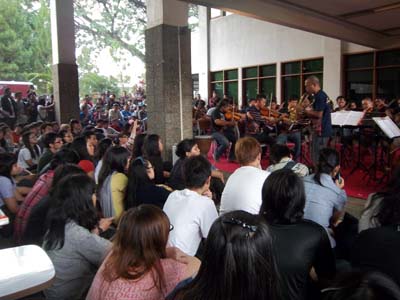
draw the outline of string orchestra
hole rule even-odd
[[[400,98],[387,103],[381,96],[373,101],[369,96],[362,99],[360,108],[354,101],[347,101],[345,97],[338,96],[335,103],[322,91],[317,78],[312,76],[305,81],[305,92],[301,97],[293,96],[280,106],[273,101],[272,96],[268,99],[265,95],[259,95],[248,100],[248,105],[238,109],[232,98],[226,97],[221,100],[217,99],[217,106],[209,109],[213,112],[206,112],[205,105],[196,105],[194,111],[202,110],[201,117],[209,120],[213,137],[217,134],[217,144],[220,140],[224,147],[218,147],[213,157],[218,160],[226,149],[228,143],[234,143],[240,136],[251,136],[257,139],[263,147],[263,155],[273,144],[292,144],[291,148],[294,160],[303,162],[310,166],[316,161],[319,150],[325,147],[340,147],[345,162],[354,159],[358,162],[362,160],[363,152],[368,151],[376,157],[380,155],[383,166],[381,168],[391,168],[391,162],[386,154],[392,152],[400,147],[400,139],[395,138],[389,141],[374,122],[373,118],[389,117],[396,125],[400,125]],[[354,111],[362,112],[362,116],[356,125],[348,125],[340,126],[332,122],[333,114]],[[372,167],[365,167],[366,174],[376,179],[376,174],[370,175],[378,169],[378,162],[376,158]],[[234,161],[234,153],[229,154],[229,160]],[[353,149],[353,145],[359,145]]]

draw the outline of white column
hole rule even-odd
[[[206,100],[210,97],[209,84],[210,75],[209,77],[210,65],[210,19],[210,8],[202,6],[198,6],[199,16],[199,46],[198,57],[193,57],[192,60],[200,60],[199,79],[199,91],[202,97]]]
[[[184,26],[188,26],[188,4],[184,2],[175,0],[146,0],[147,10],[147,29],[161,25]]]
[[[330,99],[335,100],[337,96],[341,95],[341,84],[342,65],[341,61],[342,57],[341,48],[341,40],[325,37],[323,42],[324,52],[323,82],[323,90],[329,95]]]
[[[281,72],[281,64],[282,63],[278,62],[276,64],[276,92],[275,92],[277,100],[277,103],[280,104],[282,103],[281,94],[282,83]],[[301,96],[300,94],[299,96]]]

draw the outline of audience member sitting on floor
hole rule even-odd
[[[366,270],[377,270],[390,276],[400,285],[400,261],[397,256],[400,251],[400,207],[399,194],[391,193],[399,189],[396,185],[396,189],[387,190],[391,192],[384,194],[379,204],[371,215],[374,221],[374,227],[361,231],[352,248],[351,262],[353,266]],[[393,181],[398,185],[398,169]]]
[[[278,296],[278,280],[279,276],[276,267],[272,246],[272,238],[267,226],[260,217],[255,216],[243,211],[233,211],[218,218],[211,227],[209,235],[205,245],[204,256],[199,272],[193,280],[185,286],[177,290],[176,294],[168,298],[176,300],[219,300],[223,299],[236,300],[272,300],[283,299]]]
[[[105,138],[100,141],[99,142],[98,146],[96,149],[94,158],[96,163],[95,171],[94,174],[94,178],[97,185],[98,183],[98,179],[99,175],[103,162],[103,158],[106,152],[112,145],[112,140],[108,138]]]
[[[0,228],[0,237],[11,237],[13,230],[13,221],[16,214],[18,210],[18,201],[24,200],[17,190],[15,182],[13,177],[19,174],[21,170],[17,164],[17,160],[15,155],[10,153],[0,153],[0,209],[6,214],[9,219],[9,224]]]
[[[50,188],[47,194],[38,201],[34,206],[30,208],[29,214],[24,221],[25,225],[24,231],[20,234],[20,243],[24,245],[31,244],[35,244],[39,246],[43,245],[43,241],[46,231],[46,217],[50,206],[54,197],[54,192],[60,180],[69,175],[78,174],[86,174],[80,167],[73,163],[62,162],[54,171],[54,174]],[[69,153],[68,156],[72,156]]]
[[[167,248],[168,236],[173,228],[163,210],[151,205],[142,205],[129,210],[123,215],[113,242],[111,251],[97,273],[86,300],[112,300],[117,299],[154,300],[162,300],[171,292],[180,281],[192,277],[198,270],[200,262],[197,258],[189,257],[177,249]]]
[[[18,157],[18,164],[21,168],[31,170],[35,170],[36,172],[37,165],[42,152],[40,148],[37,144],[37,138],[35,134],[29,131],[28,131],[23,134],[22,138],[22,142],[24,146],[19,152]]]
[[[261,194],[261,190],[265,180],[270,173],[261,169],[261,147],[258,141],[252,137],[245,137],[238,140],[235,146],[235,155],[241,167],[236,170],[228,179],[222,194],[220,210],[220,215],[230,211],[239,210],[243,210],[253,214],[258,214],[262,201]]]
[[[211,226],[214,221],[218,216],[215,205],[211,198],[211,193],[209,188],[211,177],[211,165],[207,159],[202,156],[196,156],[187,159],[184,165],[184,174],[186,189],[172,192],[169,196],[163,208],[170,220],[175,227],[174,231],[170,234],[169,240],[170,244],[177,247],[187,254],[192,256],[196,254],[202,238],[207,238],[208,233]]]
[[[159,207],[162,209],[170,193],[171,192],[161,185],[155,185],[153,181],[155,176],[153,167],[150,161],[146,160],[142,157],[138,157],[130,162],[128,173],[128,183],[125,195],[125,199],[124,202],[126,210],[133,207],[136,207],[142,204],[151,204]]]
[[[59,132],[59,136],[62,138],[63,144],[69,144],[73,142],[73,136],[70,130],[70,129],[68,130],[60,130]]]
[[[37,173],[40,174],[43,170],[53,158],[56,152],[60,150],[63,144],[62,139],[59,135],[53,132],[49,132],[51,133],[46,133],[43,139],[43,142],[45,147],[43,152],[41,156],[40,157],[37,168]]]
[[[309,175],[309,170],[307,166],[301,163],[298,163],[292,159],[292,155],[288,146],[281,144],[276,144],[271,147],[270,154],[270,161],[271,165],[267,169],[268,172],[273,172],[280,169],[287,169],[291,170],[299,176],[302,177]]]
[[[115,147],[110,147],[106,152],[103,159],[102,167],[99,174],[98,187],[98,197],[103,216],[108,218],[113,216],[115,224],[118,224],[119,219],[124,210],[124,202],[125,194],[128,182],[128,178],[125,174],[128,167],[128,163],[129,153],[127,149],[123,147],[117,146]]]
[[[323,291],[323,300],[400,300],[400,288],[392,279],[383,274],[376,272],[363,273],[355,272],[353,273],[346,274],[339,279],[337,283]]]
[[[302,219],[305,202],[305,194],[303,182],[293,171],[286,169],[274,171],[266,180],[262,189],[262,204],[260,213],[270,225],[271,234],[274,240],[273,247],[277,256],[276,260],[281,282],[280,288],[283,298],[287,300],[318,299],[319,292],[316,281],[321,285],[321,280],[332,278],[335,273],[335,258],[327,233],[323,227],[312,221]]]
[[[335,227],[342,221],[345,213],[344,209],[347,198],[346,192],[344,190],[344,179],[339,176],[340,166],[339,155],[336,150],[328,148],[324,148],[320,152],[316,173],[308,176],[304,177],[304,183],[306,195],[306,203],[304,211],[304,218],[314,221],[324,227],[329,233],[332,249],[336,246],[333,232]]]
[[[70,163],[77,164],[79,160],[78,155],[74,151],[67,149],[62,149],[56,153],[50,163],[49,170],[38,178],[35,183],[31,190],[25,198],[20,207],[15,220],[14,225],[14,240],[18,243],[28,244],[23,240],[23,236],[26,236],[29,241],[30,239],[29,234],[25,235],[25,231],[30,229],[34,232],[35,228],[29,228],[27,225],[30,215],[35,207],[42,199],[48,195],[50,187],[51,187],[55,172],[55,170],[58,166],[63,164]],[[43,224],[46,216],[44,214],[44,218],[40,220]]]
[[[94,192],[95,186],[94,181],[86,175],[69,175],[61,180],[55,188],[47,218],[48,230],[44,238],[43,246],[53,263],[56,273],[55,279],[51,287],[45,290],[46,299],[80,299],[84,298],[97,269],[101,264],[107,253],[110,247],[110,242],[98,236],[99,232],[107,230],[111,223],[111,219],[103,219],[99,222],[94,204],[95,200],[95,196]]]
[[[143,133],[136,135],[134,140],[132,152],[132,158],[137,158],[135,157],[143,156],[143,151],[142,151],[145,138],[146,138],[147,134]]]
[[[75,151],[76,151],[80,158],[78,165],[86,172],[89,177],[93,178],[94,176],[94,169],[95,169],[93,161],[94,154],[95,148],[93,144],[89,142],[86,141],[85,137],[78,137],[74,139],[74,140],[71,144],[71,149]]]
[[[369,195],[365,205],[365,208],[363,212],[359,221],[359,232],[371,228],[380,227],[380,218],[385,219],[387,214],[391,213],[391,210],[396,209],[396,205],[400,202],[400,167],[393,172],[393,173],[391,178],[387,185],[386,189],[384,191],[375,193]]]
[[[183,139],[177,146],[176,150],[176,154],[179,158],[175,163],[171,171],[170,177],[168,181],[168,186],[176,190],[181,190],[185,188],[185,185],[183,175],[183,165],[187,158],[195,156],[201,155],[199,147],[194,139]],[[224,186],[224,178],[222,172],[212,167],[210,189],[213,194],[213,200],[217,203],[219,203]]]
[[[169,171],[165,170],[165,164],[162,158],[161,154],[163,150],[163,144],[160,137],[155,134],[151,134],[146,136],[144,140],[143,147],[143,157],[151,162],[151,163],[154,168],[155,177],[154,180],[156,184],[164,184],[169,176],[170,175]]]

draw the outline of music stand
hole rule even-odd
[[[393,121],[390,117],[386,116],[387,117],[373,117],[372,119],[385,135],[388,140],[388,146],[387,157],[388,169],[391,170],[391,146],[393,142],[394,139],[400,137],[400,130],[399,128]],[[380,180],[382,182],[384,177],[389,177],[389,173],[385,167],[384,169],[384,173],[385,173]]]

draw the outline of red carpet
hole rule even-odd
[[[345,181],[345,189],[348,196],[357,198],[366,199],[370,193],[382,190],[385,184],[377,182],[379,180],[373,180],[368,177],[364,171],[358,169],[352,174],[350,174],[353,166],[352,164],[341,169],[342,176]],[[240,164],[228,162],[226,158],[222,157],[219,162],[214,162],[211,151],[214,150],[212,146],[208,154],[208,158],[213,165],[217,168],[225,172],[232,173],[238,168]],[[269,164],[268,159],[263,159],[261,164],[264,170]],[[366,161],[367,166],[369,166],[368,162],[372,161],[370,157],[362,157]],[[379,171],[377,174],[379,179],[382,175]]]

